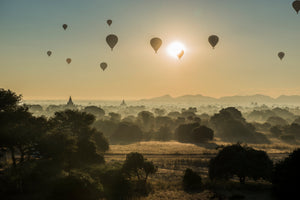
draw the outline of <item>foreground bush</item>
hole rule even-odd
[[[183,179],[183,187],[186,192],[192,192],[199,191],[201,189],[202,183],[202,179],[200,175],[192,170],[188,168],[185,171],[185,173]]]

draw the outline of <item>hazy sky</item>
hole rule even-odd
[[[283,94],[300,94],[300,15],[296,14],[291,5],[294,0],[85,0],[0,0],[0,88],[10,89],[22,94],[25,99],[64,99],[71,95],[75,99],[139,99],[169,94],[173,96],[188,94],[199,94],[216,97],[231,95],[262,94],[277,96]],[[186,47],[186,51],[181,60],[173,59],[166,51],[168,45],[174,41],[181,41]],[[120,40],[112,52],[104,39],[111,33],[117,34]],[[156,55],[148,42],[153,37],[160,37],[164,43]],[[206,39],[212,34],[220,36],[220,42],[214,51]],[[278,51],[283,51],[287,54],[282,62],[277,56]],[[103,73],[99,64],[104,61],[108,63],[108,67]],[[106,24],[106,19],[112,19],[113,23],[110,27]],[[65,32],[61,27],[64,23],[70,26]],[[54,52],[50,58],[46,54],[48,49]],[[68,57],[72,58],[72,63],[68,65],[65,61]]]

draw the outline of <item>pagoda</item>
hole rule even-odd
[[[120,106],[126,106],[126,104],[123,98],[122,104],[121,102]]]
[[[71,107],[72,106],[73,108],[74,104],[72,100],[71,96],[70,95],[69,100],[67,103],[68,104],[66,105]]]

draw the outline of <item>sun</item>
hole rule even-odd
[[[178,41],[173,41],[175,42],[170,43],[167,48],[167,51],[170,56],[177,59],[180,59],[186,51],[186,49],[184,45],[184,44]]]

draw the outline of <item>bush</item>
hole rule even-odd
[[[185,191],[188,192],[192,192],[199,191],[201,189],[202,183],[202,179],[200,175],[192,170],[188,168],[185,171],[185,173],[183,179],[183,186]]]
[[[300,166],[300,149],[297,149],[284,160],[276,164],[273,172],[272,179],[273,188],[276,195],[279,199],[293,199],[298,196],[299,196],[299,190],[300,170],[299,172]]]

